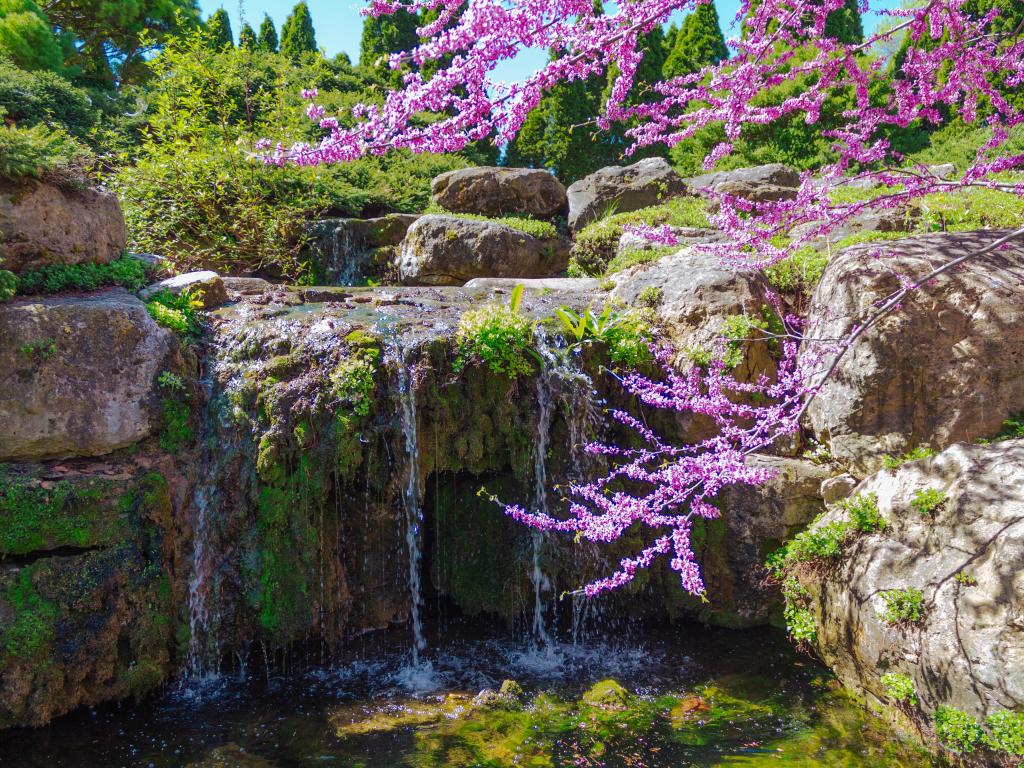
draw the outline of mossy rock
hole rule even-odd
[[[620,683],[613,679],[606,679],[595,684],[583,694],[581,701],[591,706],[609,708],[624,708],[630,703],[631,695]]]

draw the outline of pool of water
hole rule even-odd
[[[898,738],[843,695],[822,666],[795,652],[780,632],[683,629],[632,643],[559,644],[541,651],[522,641],[461,635],[457,628],[447,632],[445,642],[426,651],[415,668],[400,644],[369,638],[353,646],[346,657],[325,670],[297,669],[259,680],[240,674],[172,688],[143,705],[106,706],[65,717],[46,728],[0,732],[0,764],[6,768],[137,768],[283,768],[321,766],[355,768],[470,766],[709,766],[930,766],[929,756]]]

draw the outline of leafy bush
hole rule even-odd
[[[946,493],[940,489],[932,488],[916,490],[912,496],[911,505],[921,516],[928,516],[932,514],[946,502],[947,498]]]
[[[566,306],[557,309],[555,315],[574,348],[587,343],[600,343],[605,345],[611,361],[629,368],[635,368],[651,361],[650,341],[652,334],[650,327],[638,312],[616,312],[609,303],[598,316],[590,307],[578,314]]]
[[[149,314],[159,325],[173,331],[185,340],[191,339],[199,335],[201,327],[197,310],[201,306],[199,302],[193,299],[187,290],[176,295],[164,290],[159,292],[146,301],[145,305]]]
[[[93,290],[100,287],[112,285],[119,285],[135,291],[147,284],[147,278],[143,262],[130,256],[124,256],[107,264],[90,264],[54,265],[24,272],[17,279],[17,292],[22,294],[43,293],[53,293],[71,290]]]
[[[840,501],[837,505],[848,512],[852,528],[859,532],[866,533],[883,530],[886,524],[879,512],[877,504],[877,496],[872,493],[869,494],[859,494],[853,497]]]
[[[606,273],[616,254],[619,240],[627,227],[638,225],[693,227],[708,227],[706,204],[703,198],[692,196],[680,196],[661,204],[636,211],[612,215],[588,225],[577,233],[568,272],[570,276],[600,276]],[[617,265],[618,270],[625,266]]]
[[[83,179],[83,169],[92,160],[89,150],[60,128],[52,129],[41,124],[27,128],[0,127],[0,177],[13,180],[28,178],[43,179],[62,184],[72,184]]]
[[[17,277],[11,272],[0,268],[0,302],[6,301],[13,297],[17,291],[18,283]]]
[[[956,752],[965,753],[972,753],[984,737],[984,731],[972,717],[963,711],[947,706],[940,706],[933,715],[936,734],[940,742],[946,747]]]
[[[1024,755],[1024,712],[1015,712],[1008,710],[1000,710],[988,716],[985,722],[990,734],[984,738],[990,747],[1012,755],[1019,756]]]
[[[0,111],[5,112],[8,118],[23,127],[42,125],[62,128],[69,134],[79,139],[85,139],[96,125],[99,114],[93,100],[86,91],[73,85],[65,78],[46,70],[27,71],[16,66],[6,58],[0,55]]]
[[[532,350],[534,325],[528,318],[518,312],[522,294],[522,286],[517,286],[509,305],[487,304],[477,309],[464,312],[460,318],[455,337],[457,352],[453,367],[457,373],[469,365],[477,362],[488,366],[494,373],[514,378],[532,373],[534,369],[527,355]]]
[[[894,456],[887,454],[883,456],[882,463],[884,468],[891,471],[897,469],[906,463],[920,460],[934,456],[935,454],[934,450],[926,446],[919,446],[909,451],[901,456]]]
[[[921,591],[915,588],[889,590],[881,594],[885,604],[885,608],[882,617],[883,621],[890,626],[906,626],[920,623],[923,618],[923,595]]]
[[[784,608],[784,618],[790,635],[796,642],[813,642],[817,636],[817,628],[814,616],[809,607],[809,594],[795,578],[790,577],[785,580],[783,586]]]
[[[902,673],[891,672],[883,675],[881,681],[886,690],[887,695],[897,702],[913,706],[917,706],[918,702],[918,698],[912,678]]]

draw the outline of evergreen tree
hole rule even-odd
[[[825,31],[825,36],[834,38],[845,44],[858,44],[864,41],[863,25],[857,0],[845,0],[844,7],[830,13],[826,20]]]
[[[728,49],[722,33],[716,8],[713,3],[698,5],[694,12],[685,17],[682,27],[677,35],[671,52],[667,58],[663,72],[665,78],[677,77],[695,72],[705,66],[719,63],[728,57]]]
[[[279,42],[276,29],[272,19],[266,13],[259,30],[257,45],[259,50],[275,53],[278,51]]]
[[[313,24],[307,4],[300,1],[294,8],[282,27],[280,47],[280,52],[289,58],[295,61],[301,60],[305,55],[318,52]]]
[[[0,52],[18,66],[28,70],[43,70],[60,71],[63,67],[63,51],[53,32],[50,22],[43,10],[31,0],[0,0]]]
[[[221,50],[228,47],[234,47],[233,35],[228,14],[223,8],[219,8],[206,22],[206,28],[209,36],[210,44],[217,50]]]
[[[374,71],[391,81],[396,81],[401,78],[401,72],[390,70],[387,64],[387,57],[391,54],[410,50],[420,43],[416,31],[419,21],[416,15],[400,11],[393,14],[365,18],[360,45],[359,67]]]
[[[239,34],[239,48],[250,51],[255,50],[257,46],[257,41],[255,31],[246,21],[242,27]]]

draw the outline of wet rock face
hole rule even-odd
[[[0,461],[102,455],[145,439],[159,426],[160,413],[156,379],[161,371],[174,366],[179,346],[173,334],[155,323],[140,300],[119,288],[88,294],[20,299],[0,306]]]
[[[56,264],[107,263],[119,257],[126,248],[126,232],[122,212],[115,196],[110,192],[97,188],[65,189],[54,185],[30,181],[17,183],[0,179],[0,260],[5,268],[16,273]]]
[[[612,166],[603,168],[571,185],[567,191],[569,207],[568,226],[575,231],[612,212],[617,213],[632,211],[658,204],[671,197],[687,193],[688,189],[685,183],[663,158],[649,158],[627,166]]]
[[[227,289],[223,280],[215,271],[198,271],[184,274],[162,280],[147,287],[139,292],[139,296],[145,300],[150,298],[162,292],[167,292],[173,295],[179,295],[187,290],[191,298],[199,302],[202,309],[208,309],[225,304],[228,300]]]
[[[171,575],[173,545],[165,536],[172,528],[170,496],[167,481],[158,472],[146,472],[129,466],[23,467],[0,466],[0,726],[39,725],[81,706],[148,694],[169,675],[176,622]]]
[[[830,446],[833,456],[864,473],[879,467],[881,454],[900,454],[922,444],[936,449],[996,433],[1005,418],[1024,409],[1024,295],[1024,246],[1017,241],[992,254],[969,262],[938,279],[863,336],[844,358],[809,409],[810,423],[818,439]],[[811,337],[843,337],[870,313],[874,304],[901,287],[897,273],[916,279],[949,260],[984,247],[1002,233],[985,231],[922,236],[884,243],[868,243],[848,248],[832,258],[814,294],[807,327]]]
[[[876,494],[879,511],[887,523],[883,531],[859,536],[823,578],[801,578],[809,593],[818,631],[814,647],[847,686],[887,698],[881,675],[895,671],[911,677],[923,710],[928,714],[941,705],[956,707],[979,719],[998,710],[1024,707],[1024,441],[1016,440],[985,446],[959,444],[932,458],[907,464],[894,472],[880,472],[867,478],[854,491],[858,494]],[[895,627],[884,621],[886,591],[913,588],[921,591],[923,598],[919,620]],[[917,492],[931,488],[944,494],[944,501],[925,514],[911,506]],[[834,508],[822,521],[825,525],[842,513]]]
[[[567,244],[557,238],[539,239],[499,223],[434,215],[421,217],[410,229],[401,247],[399,267],[401,283],[408,285],[462,285],[473,278],[488,277],[511,278],[537,278],[558,276],[564,273],[569,255]]]
[[[366,219],[344,218],[328,219],[312,222],[307,229],[308,242],[305,248],[305,255],[309,260],[318,282],[328,284],[353,285],[370,278],[379,279],[392,275],[394,256],[409,227],[420,217],[415,214],[392,213],[381,217]]]
[[[470,213],[493,217],[511,214],[524,214],[534,218],[549,219],[564,212],[567,206],[565,187],[549,172],[542,170],[515,168],[477,167],[451,171],[436,177],[432,183],[432,201],[446,210],[459,213]]]

